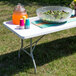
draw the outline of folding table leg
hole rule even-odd
[[[33,54],[32,43],[32,37],[30,40],[30,53],[34,66],[34,70],[35,68],[34,72],[36,73],[37,69],[36,70],[36,65]]]
[[[21,50],[22,50],[31,57],[33,62],[34,68],[34,72],[36,73],[37,72],[35,60],[33,54],[33,50],[34,52],[35,46],[36,46],[38,41],[43,37],[45,36],[41,36],[39,39],[32,43],[32,38],[30,38],[30,45],[29,45],[24,48],[23,47],[23,39],[21,39],[21,47],[18,53],[18,57],[20,58],[20,54]],[[30,52],[29,52],[26,50],[25,49],[26,47],[30,46]],[[32,47],[33,44],[35,44],[33,48]]]
[[[36,73],[37,72],[36,65],[33,55],[32,53],[31,55],[34,66],[34,72]]]
[[[22,50],[23,46],[23,39],[21,39],[21,47],[18,53],[18,57],[20,58],[20,51]]]
[[[29,53],[25,50],[23,48],[23,39],[21,39],[21,47],[18,53],[18,57],[20,58],[20,54],[21,50],[22,50],[28,54],[32,59],[34,66],[34,70],[35,68],[34,72],[36,73],[36,64],[34,59],[33,52],[34,49],[32,49],[32,37],[30,40],[30,53]]]

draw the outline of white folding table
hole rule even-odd
[[[19,52],[18,51],[18,55],[20,58],[20,53],[21,49],[32,58],[33,64],[34,64],[35,72],[36,74],[36,64],[34,59],[33,52],[37,43],[44,35],[52,33],[63,30],[76,27],[76,21],[68,23],[63,24],[58,26],[53,26],[45,28],[43,28],[43,29],[31,23],[31,22],[39,19],[38,17],[33,17],[29,18],[30,20],[30,29],[18,29],[18,26],[20,25],[15,25],[11,22],[13,21],[9,21],[3,22],[4,26],[10,30],[10,31],[14,32],[17,36],[21,38],[21,48]],[[30,53],[23,48],[23,40],[25,39],[30,39],[30,46],[29,44],[30,48]],[[38,37],[36,36],[41,36],[37,41],[33,42],[32,41],[33,36],[34,37]],[[33,48],[32,45],[34,44],[35,44]],[[27,45],[27,47],[28,47],[28,46]]]

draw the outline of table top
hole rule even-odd
[[[43,29],[31,23],[31,22],[39,19],[38,17],[33,17],[29,18],[30,20],[30,29],[18,29],[19,25],[15,25],[11,22],[13,21],[9,21],[3,22],[4,26],[6,27],[17,35],[22,39],[26,39],[35,37],[48,34],[51,33],[52,33],[63,30],[76,27],[76,21],[68,23],[63,24],[58,26],[53,26],[45,28],[43,28]]]

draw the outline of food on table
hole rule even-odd
[[[50,17],[50,18],[49,22],[51,20],[52,22],[54,18],[54,20],[59,20],[64,19],[68,17],[69,12],[67,12],[63,10],[62,11],[56,10],[49,10],[45,12],[42,13],[45,15],[49,15]],[[48,20],[48,16],[46,19],[43,19],[47,21]]]

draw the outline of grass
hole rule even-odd
[[[66,30],[51,34],[44,36],[38,43],[34,52],[34,56],[36,61],[37,67],[37,74],[34,74],[34,69],[31,59],[28,55],[23,52],[21,53],[21,57],[19,61],[18,57],[18,53],[20,46],[20,38],[18,37],[10,31],[3,26],[3,21],[6,21],[12,19],[12,15],[14,6],[15,4],[11,2],[9,4],[9,0],[6,1],[0,1],[0,76],[76,76],[76,28],[74,28]],[[30,2],[32,3],[27,3],[24,5],[28,13],[29,17],[36,16],[36,9],[42,6],[43,6],[36,2]],[[24,44],[29,44],[29,38],[28,40],[24,40]],[[33,39],[33,41],[38,38],[39,37],[37,37]],[[29,50],[29,48],[26,49]],[[13,0],[10,0],[11,1]]]

